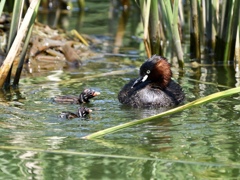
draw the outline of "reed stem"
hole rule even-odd
[[[22,14],[23,7],[24,3],[24,0],[19,0],[14,2],[13,14],[10,29],[8,40],[7,47],[6,51],[9,52],[9,50],[13,42],[14,38],[15,38],[20,25]],[[10,69],[9,69],[7,77],[4,83],[5,88],[8,88],[10,85],[11,77],[12,67],[12,65]]]
[[[173,10],[172,9],[170,1],[164,1],[166,15],[168,23],[167,23],[170,28],[173,39],[173,42],[176,50],[176,54],[178,58],[178,61],[181,68],[183,65],[183,54],[182,49],[181,42],[179,34],[178,25],[178,9],[179,0],[176,0],[174,1]]]
[[[235,53],[235,58],[239,65],[240,63],[240,17],[239,19],[238,28],[236,38]]]
[[[191,2],[190,0],[191,8],[191,19],[192,17],[191,26],[191,35],[190,33],[191,38],[190,45],[191,53],[193,53],[192,58],[194,58],[198,59],[198,63],[200,59],[200,46],[199,23],[198,19],[199,20],[197,4],[197,0],[192,0]]]
[[[155,54],[162,55],[161,52],[162,52],[160,42],[160,33],[159,18],[158,5],[158,1],[152,1],[150,7],[149,25],[149,37],[151,48],[151,55]]]
[[[205,0],[206,2],[206,14],[205,18],[206,16],[205,22],[206,20],[206,32],[205,30],[206,37],[206,41],[205,43],[207,48],[207,52],[210,53],[212,50],[212,44],[213,40],[212,35],[212,0]]]
[[[3,10],[3,9],[5,5],[6,0],[1,0],[0,5],[0,17],[1,17]]]
[[[210,95],[196,100],[192,102],[186,104],[164,112],[150,117],[138,120],[136,120],[116,126],[99,131],[83,137],[83,139],[92,139],[99,138],[108,134],[110,134],[132,126],[137,125],[155,120],[160,118],[161,117],[172,114],[182,111],[186,109],[192,108],[197,106],[214,100],[232,95],[240,92],[240,87],[236,87],[236,88],[229,89],[224,91],[215,93]]]
[[[230,9],[229,24],[228,28],[227,39],[224,56],[224,61],[226,65],[230,59],[231,61],[234,57],[234,54],[235,48],[234,48],[236,40],[237,32],[238,22],[240,17],[239,16],[240,2],[239,0],[235,0],[232,5]]]
[[[141,5],[143,6],[142,9],[143,11],[142,18],[144,26],[144,43],[146,51],[148,58],[150,58],[152,54],[151,53],[151,48],[149,40],[149,33],[148,29],[149,25],[149,19],[150,11],[151,1],[147,1],[143,0],[142,1]]]
[[[28,26],[35,8],[38,3],[39,0],[32,0],[29,8],[28,9],[26,14],[19,29],[15,39],[14,40],[10,49],[5,60],[0,68],[0,88],[2,88],[4,83],[6,79],[13,62],[19,48],[27,30]]]
[[[16,70],[16,72],[13,83],[13,86],[17,86],[19,83],[20,78],[23,66],[25,59],[26,54],[32,32],[34,25],[34,24],[37,14],[40,2],[39,0],[38,3],[36,7],[30,22],[29,27],[26,38],[25,39],[24,45],[20,55],[20,58],[18,66]]]

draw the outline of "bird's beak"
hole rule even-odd
[[[137,79],[136,80],[133,84],[131,88],[132,88],[141,83],[146,81],[148,79],[148,75],[143,75],[145,76],[142,76]]]
[[[93,95],[94,97],[100,95],[100,92],[94,92]]]

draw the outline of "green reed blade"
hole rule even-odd
[[[0,68],[0,88],[2,88],[5,81],[8,75],[8,74],[13,62],[18,50],[21,45],[21,42],[24,37],[28,27],[30,21],[35,8],[37,4],[40,0],[32,0],[30,5],[20,27],[17,34],[9,51],[5,60]]]
[[[5,5],[6,0],[1,0],[0,5],[0,17],[1,17],[3,10],[3,9]]]
[[[34,25],[35,20],[37,15],[40,2],[39,0],[38,3],[35,9],[32,17],[30,22],[27,34],[22,51],[20,55],[20,60],[18,65],[18,69],[17,67],[16,72],[13,83],[14,86],[18,85],[20,78],[24,62],[26,54],[30,39],[31,35]]]
[[[190,48],[192,53],[193,53],[193,58],[196,58],[200,63],[200,41],[199,20],[198,7],[197,0],[192,0],[191,2],[190,0],[191,10],[191,34],[190,32],[191,39],[190,44],[191,44]]]
[[[160,27],[159,18],[158,5],[158,1],[153,1],[152,0],[150,9],[149,24],[149,37],[151,49],[151,55],[156,54],[161,55],[160,37]]]
[[[141,124],[147,122],[152,121],[159,118],[164,116],[169,115],[182,111],[186,109],[192,108],[199,105],[204,104],[210,101],[211,101],[228,96],[235,94],[240,92],[240,87],[236,87],[231,89],[215,93],[210,95],[196,100],[186,104],[172,109],[159,114],[142,119],[138,120],[136,120],[126,123],[99,131],[83,137],[83,139],[92,139],[101,137],[115,132],[132,126]]]
[[[230,10],[231,13],[228,20],[229,22],[227,38],[226,46],[224,56],[224,60],[225,64],[227,64],[229,60],[233,59],[234,58],[234,54],[235,48],[234,48],[236,40],[237,33],[237,29],[239,20],[240,8],[240,2],[239,0],[235,0],[232,5],[232,8]]]
[[[180,67],[184,66],[183,65],[183,54],[180,37],[178,27],[178,10],[179,0],[175,0],[173,5],[173,9],[172,11],[171,2],[169,1],[164,1],[166,13],[167,21],[167,23],[170,28],[172,35],[174,44],[176,51],[176,52],[179,62]]]
[[[18,0],[20,1],[15,1],[14,4],[13,13],[11,23],[9,35],[8,39],[7,48],[7,53],[9,52],[9,48],[10,49],[19,28],[21,20],[23,7],[24,3],[24,0]],[[8,75],[5,81],[5,87],[8,88],[10,84],[12,68],[12,64],[11,67],[8,72]]]
[[[24,2],[24,0],[19,0],[14,2],[14,6],[12,18],[11,23],[9,35],[7,47],[7,52],[8,52],[16,35],[19,28],[20,23],[22,15],[22,11]]]
[[[181,42],[178,28],[178,10],[179,0],[175,0],[174,2],[173,9],[172,26],[173,39],[176,50],[176,53],[179,61],[180,67],[183,67],[183,54]]]
[[[240,63],[240,19],[239,17],[238,28],[236,37],[235,50],[235,59],[238,63],[239,65]]]

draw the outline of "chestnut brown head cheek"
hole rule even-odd
[[[166,59],[159,56],[160,57],[159,60],[155,65],[152,73],[150,78],[154,80],[155,81],[161,82],[160,83],[162,88],[166,88],[171,80],[172,74],[171,67],[169,63],[168,63]]]
[[[170,81],[172,76],[171,68],[169,63],[168,63],[166,58],[159,56],[154,55],[150,58],[144,63],[142,65],[140,68],[140,77],[133,83],[132,88],[143,82],[147,81],[145,80],[151,80],[149,81],[160,83],[158,84],[162,87],[160,88],[166,88]]]

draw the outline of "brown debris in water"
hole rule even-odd
[[[91,42],[91,39],[85,37],[84,42],[81,41],[84,39],[79,38],[79,34],[74,31],[70,32],[67,32],[61,29],[53,29],[46,25],[39,23],[35,23],[34,29],[33,29],[27,53],[25,59],[27,63],[24,69],[31,73],[43,71],[56,70],[66,68],[79,68],[84,60],[93,56],[97,54],[90,50],[89,46],[85,45],[87,42]],[[0,54],[0,66],[5,57],[6,53],[4,48],[6,45],[2,42],[7,42],[7,38],[6,33],[9,30],[4,30],[4,32],[1,28],[0,37],[0,43],[1,47]],[[19,56],[22,48],[20,48],[14,62],[14,68],[18,64]],[[6,20],[0,23],[4,23],[4,27],[8,27]],[[23,42],[22,45],[23,48]]]
[[[62,30],[58,30],[52,29],[48,26],[38,23],[37,22],[32,34],[30,50],[29,51],[29,58],[39,61],[45,61],[55,63],[61,62],[63,64],[63,68],[66,67],[73,67],[77,68],[81,66],[83,60],[87,58],[96,55],[89,48],[89,47],[85,45],[73,34],[69,32],[66,33]]]

